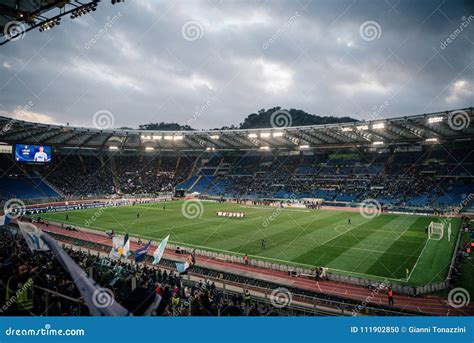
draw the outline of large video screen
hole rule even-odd
[[[51,146],[41,145],[31,145],[15,144],[15,159],[17,162],[38,163],[46,163],[51,162],[52,154],[52,150]]]

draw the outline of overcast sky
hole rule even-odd
[[[179,122],[200,129],[241,123],[247,115],[260,109],[277,106],[300,109],[319,115],[351,116],[360,119],[376,119],[474,106],[474,1],[439,0],[321,1],[296,0],[280,1],[227,1],[223,0],[177,1],[128,0],[122,4],[111,5],[110,1],[101,1],[96,12],[74,20],[64,17],[60,26],[41,33],[37,30],[26,33],[23,38],[0,47],[0,114],[19,119],[93,127],[94,113],[112,113],[114,127],[128,126],[135,128],[140,124],[152,122]]]

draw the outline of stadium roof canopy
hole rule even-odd
[[[20,38],[27,32],[36,28],[42,31],[47,30],[59,25],[63,16],[68,15],[72,19],[96,10],[97,5],[100,0],[71,1],[67,0],[1,0],[0,5],[0,45]]]
[[[273,127],[262,129],[214,130],[194,131],[164,131],[103,129],[52,125],[22,121],[0,116],[0,141],[9,144],[21,143],[28,144],[52,145],[58,148],[96,149],[103,150],[170,151],[209,151],[254,150],[301,150],[317,148],[356,147],[385,147],[408,144],[431,144],[474,140],[474,127],[470,124],[474,116],[472,108],[395,118],[336,124],[290,127]]]

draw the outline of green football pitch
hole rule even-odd
[[[163,203],[154,203],[98,209],[90,209],[44,214],[40,216],[51,221],[103,230],[113,229],[117,233],[127,233],[144,238],[160,240],[170,233],[170,243],[239,255],[247,254],[252,257],[273,262],[309,268],[320,266],[327,267],[332,272],[377,280],[385,280],[416,286],[445,280],[459,229],[460,219],[452,219],[452,232],[450,242],[447,238],[447,229],[445,224],[445,237],[441,240],[428,240],[424,228],[432,221],[440,222],[442,218],[413,215],[383,214],[367,219],[357,212],[330,210],[315,210],[291,208],[281,209],[273,207],[244,205],[203,201],[196,205],[182,201],[170,201]],[[217,217],[216,211],[245,211],[246,217],[242,219],[222,217]],[[266,239],[266,248],[262,247],[262,239]]]

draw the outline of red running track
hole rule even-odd
[[[284,272],[237,264],[203,257],[198,257],[196,265],[216,270],[233,273],[239,275],[272,282],[286,286],[305,290],[314,291],[360,301],[377,304],[387,304],[387,295],[383,292],[376,293],[365,287],[330,281],[318,281],[305,278],[293,277]],[[410,310],[424,314],[443,316],[459,316],[474,315],[474,301],[461,308],[454,308],[448,305],[447,300],[436,296],[427,295],[414,297],[400,294],[394,294],[394,308]],[[43,225],[41,227],[44,231],[58,234],[86,241],[102,244],[111,247],[112,243],[110,239],[99,234],[89,233],[78,231],[70,231],[56,227],[51,225],[47,227]],[[184,260],[185,256],[166,249],[164,256],[172,260]],[[135,250],[139,248],[138,244],[131,242],[131,251]],[[154,252],[154,246],[148,250]]]

